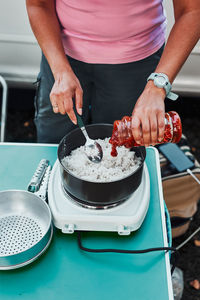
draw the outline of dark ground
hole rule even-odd
[[[7,128],[6,133],[6,141],[15,142],[36,142],[36,132],[33,120],[34,116],[34,108],[33,101],[35,90],[28,90],[24,91],[15,89],[9,89]],[[166,111],[173,110],[177,111],[181,116],[183,127],[183,132],[188,139],[188,142],[197,160],[200,162],[200,98],[180,98],[176,103],[166,102]],[[194,240],[196,239],[200,240],[200,233],[199,233],[194,237],[180,250],[177,265],[184,273],[184,290],[182,300],[200,300],[200,289],[193,288],[190,284],[191,280],[198,279],[200,282],[200,247],[194,246]],[[187,232],[182,236],[173,240],[173,246],[176,246],[186,239],[188,236],[200,226],[200,204],[199,208],[193,219]]]

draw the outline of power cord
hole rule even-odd
[[[95,249],[84,247],[82,244],[81,235],[81,231],[77,231],[78,245],[80,249],[88,252],[99,253],[111,252],[118,253],[135,254],[139,254],[156,251],[170,251],[175,252],[179,250],[194,236],[200,231],[200,225],[187,239],[177,246],[175,247],[164,247],[150,248],[139,250],[133,250],[115,249]]]
[[[94,253],[114,253],[133,254],[140,254],[157,251],[172,251],[172,254],[180,255],[178,252],[190,239],[200,231],[200,225],[187,239],[177,246],[175,247],[162,247],[150,248],[139,250],[135,250],[115,249],[95,249],[84,247],[82,244],[81,232],[77,230],[78,245],[81,250]],[[177,258],[175,258],[175,260],[171,268],[171,274],[173,274],[177,260]]]
[[[116,253],[133,254],[139,254],[151,252],[156,251],[175,251],[178,250],[174,247],[164,247],[150,248],[139,250],[134,250],[116,249],[95,249],[84,247],[82,244],[81,236],[81,232],[79,231],[77,231],[78,245],[80,249],[88,252],[99,253],[106,253],[104,252],[110,253],[108,252]]]

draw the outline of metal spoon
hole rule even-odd
[[[101,162],[103,155],[103,153],[102,148],[100,144],[94,140],[89,138],[89,137],[84,124],[80,115],[76,112],[75,111],[77,119],[77,123],[79,127],[82,131],[85,137],[86,141],[85,145],[84,146],[84,151],[89,160],[95,163],[97,163]]]

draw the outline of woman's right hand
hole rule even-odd
[[[74,124],[77,124],[77,122],[75,114],[73,108],[73,100],[71,99],[75,99],[75,103],[77,112],[81,115],[82,114],[83,92],[80,83],[78,79],[73,72],[74,71],[69,70],[71,71],[62,72],[55,76],[55,82],[52,88],[50,95],[50,99],[53,109],[54,113],[60,113],[63,115],[68,114],[69,117]]]

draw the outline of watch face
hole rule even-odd
[[[155,84],[159,87],[164,87],[166,83],[166,78],[165,78],[162,76],[157,76],[156,78],[155,76],[154,82],[155,80]]]

